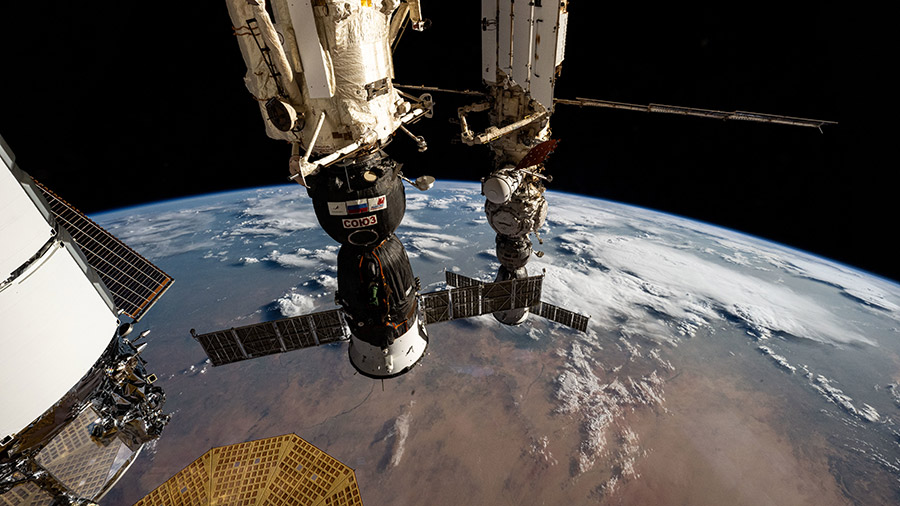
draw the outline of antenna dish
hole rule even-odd
[[[426,191],[433,187],[436,178],[427,175],[418,177],[415,181],[413,181],[401,175],[399,177],[412,186],[416,188],[421,191]]]
[[[422,191],[425,191],[433,187],[436,178],[426,175],[417,178],[413,184],[416,188]]]

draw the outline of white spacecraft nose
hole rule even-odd
[[[512,175],[502,175],[498,174],[486,179],[483,184],[482,191],[486,198],[490,201],[497,204],[501,204],[509,201],[511,197],[521,182],[521,177],[516,177]]]

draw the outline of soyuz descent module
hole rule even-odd
[[[140,354],[147,344],[138,342],[149,330],[132,340],[127,337],[134,325],[169,287],[173,279],[40,184],[34,181],[16,165],[12,151],[0,140],[0,238],[0,316],[3,348],[0,357],[0,502],[7,504],[87,504],[99,500],[127,470],[145,444],[158,438],[169,417],[161,411],[165,396]]]

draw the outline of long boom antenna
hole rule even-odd
[[[725,120],[748,121],[816,128],[821,132],[824,125],[837,125],[839,122],[832,121],[744,111],[726,111],[658,104],[652,104],[645,105],[577,97],[575,99],[554,98],[554,104],[573,105],[583,107],[597,107],[642,112],[671,114]],[[430,86],[395,84],[395,87],[401,88],[475,96],[484,96],[484,93],[470,90],[454,90]]]
[[[655,104],[643,105],[577,97],[577,99],[554,99],[556,104],[596,107],[642,112],[671,114],[726,120],[749,121],[817,128],[821,133],[823,125],[838,125],[835,121],[822,120],[742,111],[734,111],[730,112],[678,106]]]

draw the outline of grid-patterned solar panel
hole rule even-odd
[[[531,308],[531,312],[555,322],[565,325],[582,332],[586,332],[588,321],[590,317],[579,314],[545,302],[542,302]]]
[[[543,276],[534,276],[520,279],[511,279],[506,281],[484,284],[484,313],[531,307],[540,302]]]
[[[45,197],[58,224],[62,226],[68,231],[84,254],[89,264],[95,269],[106,286],[112,294],[115,306],[137,322],[146,312],[171,285],[174,280],[170,276],[101,227],[39,182],[34,181]]]
[[[452,272],[446,271],[446,283],[450,286],[466,287],[477,285],[494,285],[484,291],[484,299],[482,303],[482,310],[487,313],[521,307],[530,307],[530,312],[537,315],[586,333],[589,316],[585,316],[545,302],[539,302],[541,287],[540,276],[520,279],[516,284],[511,287],[500,283],[487,283]],[[526,304],[530,301],[535,301],[530,304]],[[510,292],[515,289],[515,293]],[[533,280],[537,280],[536,284]]]
[[[481,303],[483,299],[483,285],[475,285],[467,287],[449,289],[450,293],[452,319],[467,318],[484,314],[481,310]]]
[[[458,283],[465,286],[421,295],[425,316],[425,324],[471,317],[510,309],[530,307],[540,302],[542,276],[537,276],[491,283],[486,283],[452,273],[447,272],[448,285]]]
[[[362,502],[354,470],[336,459],[294,434],[251,441],[211,449],[199,459],[172,477],[135,504],[135,506],[190,506],[208,504],[244,505],[248,506],[263,505],[361,506]]]
[[[96,498],[110,482],[116,471],[134,456],[134,451],[129,450],[123,441],[117,437],[100,445],[92,439],[90,430],[99,416],[92,406],[83,410],[74,421],[69,424],[46,445],[36,456],[36,462],[78,497],[89,498]]]
[[[424,312],[424,325],[451,320],[450,305],[450,293],[448,289],[444,291],[427,293],[421,295],[421,299]]]
[[[445,277],[447,285],[453,287],[464,287],[471,286],[479,284],[483,284],[484,282],[479,280],[461,275],[454,272],[449,271],[445,271]]]
[[[347,339],[348,335],[342,311],[337,309],[273,321],[260,323],[201,334],[194,334],[194,338],[201,344],[211,361],[212,365],[217,366],[267,355],[316,346]]]

